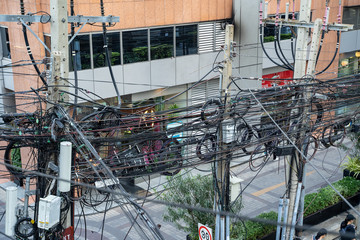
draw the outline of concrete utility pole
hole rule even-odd
[[[215,193],[216,210],[221,211],[229,211],[230,201],[230,195],[229,191],[230,181],[230,177],[229,173],[230,169],[230,161],[228,158],[227,147],[224,141],[224,136],[223,138],[224,131],[224,127],[222,122],[221,124],[218,137],[219,147],[220,153],[216,156],[219,156],[216,162],[217,170],[216,168],[217,184],[219,187],[215,192],[219,191],[216,195]],[[220,80],[221,98],[224,99],[224,110],[223,115],[226,116],[222,120],[224,121],[227,115],[230,98],[230,93],[228,87],[231,82],[230,78],[232,74],[232,62],[231,49],[233,44],[234,32],[234,25],[228,24],[226,27],[225,35],[224,58],[225,63],[222,72],[222,76]],[[215,240],[226,240],[230,239],[230,221],[229,217],[221,216],[216,216]]]
[[[314,24],[310,22],[311,6],[311,0],[301,0],[299,21],[275,20],[267,19],[263,21],[267,24],[276,24],[280,21],[282,26],[292,26],[298,28],[297,35],[296,51],[294,71],[294,79],[300,79],[307,75],[310,76],[315,77],[315,69],[320,41],[322,19],[317,19]],[[287,156],[287,171],[289,178],[288,182],[289,186],[288,189],[289,205],[286,226],[295,225],[297,219],[299,219],[298,225],[302,225],[303,213],[304,206],[306,167],[305,161],[300,153],[296,153],[291,156]],[[325,18],[322,28],[323,31],[335,30],[338,31],[347,31],[353,28],[352,25],[342,24],[339,22],[336,24],[328,24]],[[303,96],[306,102],[303,113],[304,117],[298,128],[301,129],[301,126],[306,126],[308,119],[310,92],[309,94],[305,88]],[[295,230],[295,227],[287,227],[282,234],[287,239],[293,239]],[[309,57],[309,61],[307,62],[309,30],[314,27],[310,52]],[[297,145],[298,149],[304,150],[304,144],[305,130],[300,135],[300,139],[302,139]],[[327,8],[327,13],[329,12],[329,8]],[[299,173],[297,167],[297,166],[299,166]]]
[[[85,25],[86,23],[93,22],[99,22],[110,23],[119,22],[119,17],[107,16],[84,16],[80,15],[76,16],[68,16],[67,13],[68,9],[67,4],[67,0],[50,0],[51,26],[51,55],[52,67],[50,71],[50,79],[48,79],[48,99],[51,103],[46,106],[48,109],[54,106],[54,104],[59,104],[63,105],[69,101],[68,95],[60,90],[68,91],[68,83],[67,83],[69,71],[69,63],[68,58],[69,50],[69,44],[76,36]],[[48,16],[40,15],[0,15],[0,22],[17,22],[23,25],[42,44],[46,50],[50,52],[50,49],[45,44],[27,24],[28,22],[33,23],[43,23]],[[69,42],[68,37],[68,22],[80,24],[82,25]],[[68,214],[66,227],[70,226],[71,215]],[[72,232],[63,237],[69,237],[74,234]],[[55,163],[57,156],[52,156]],[[35,236],[36,240],[39,236]],[[40,182],[40,176],[38,180]]]
[[[50,3],[51,25],[51,55],[53,56],[52,63],[52,71],[51,78],[49,84],[48,96],[48,100],[54,103],[68,102],[68,94],[61,94],[61,90],[68,91],[68,85],[66,81],[68,79],[69,71],[69,62],[68,58],[69,53],[68,34],[68,27],[67,4],[67,0],[51,0]],[[51,104],[47,104],[47,108],[54,106]]]
[[[288,167],[287,171],[290,177],[289,188],[289,205],[287,221],[286,234],[289,237],[286,239],[292,239],[292,236],[289,236],[293,233],[289,227],[292,223],[293,218],[296,218],[296,212],[293,211],[296,209],[296,196],[298,191],[297,186],[298,188],[299,177],[296,166],[300,166],[299,156],[297,154],[290,157],[286,157],[288,161]],[[294,74],[294,78],[297,79],[301,78],[306,75],[307,46],[309,33],[309,28],[305,27],[299,27],[297,33],[296,51],[295,58]],[[310,23],[311,5],[311,0],[301,0],[299,20],[301,22]]]

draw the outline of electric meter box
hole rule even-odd
[[[38,228],[48,230],[54,226],[58,223],[59,223],[60,217],[61,199],[62,198],[57,196],[51,195],[50,195],[45,198],[40,198],[39,207],[38,218],[38,222],[37,224]]]

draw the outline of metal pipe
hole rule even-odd
[[[30,177],[28,176],[26,177],[25,190],[24,205],[24,211],[25,217],[28,217],[28,202],[29,198],[30,184]]]
[[[16,218],[17,195],[17,187],[13,186],[11,186],[6,188],[6,207],[5,226],[5,234],[10,237],[13,237],[15,233],[14,232],[14,227],[16,223],[17,219]]]
[[[297,216],[298,207],[300,199],[300,195],[301,191],[302,183],[298,183],[298,187],[296,196],[295,201],[295,205],[293,214],[292,219],[291,225],[291,229],[289,238],[290,240],[293,239],[293,236],[295,232],[295,227]]]
[[[227,215],[226,218],[226,240],[230,240],[230,216]]]
[[[286,236],[286,225],[288,214],[289,203],[289,199],[287,197],[284,202],[284,209],[283,222],[282,231],[281,240],[285,240]]]
[[[280,239],[281,223],[282,216],[283,204],[284,201],[281,197],[279,200],[278,214],[277,225],[276,236],[276,240],[279,240]]]
[[[215,240],[219,240],[220,234],[220,215],[218,214],[216,214],[216,218],[215,231]]]
[[[224,240],[225,240],[225,217],[223,216],[220,217],[221,225],[221,238],[219,239]]]

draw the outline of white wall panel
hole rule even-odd
[[[168,59],[155,60],[151,61],[151,89],[155,89],[163,87],[172,86],[174,86],[176,81],[175,80],[175,58],[166,58]]]
[[[199,57],[200,63],[200,78],[201,78],[210,71],[213,67],[214,62],[217,55],[216,63],[217,62],[221,62],[224,58],[224,54],[222,50],[218,56],[218,52],[214,52],[202,54],[201,53]],[[220,73],[218,72],[214,72],[214,71],[208,75],[205,79],[209,79],[211,78],[218,77]]]
[[[199,65],[199,55],[188,55],[190,56],[186,56],[178,57],[176,59],[176,83],[177,85],[189,83],[198,81],[199,79],[199,72],[200,74]]]
[[[124,76],[124,94],[129,94],[139,92],[146,91],[151,89],[150,84],[150,62],[142,62],[140,63],[127,64],[123,66]]]
[[[95,93],[102,97],[107,96],[116,96],[116,92],[114,87],[108,67],[104,67],[102,68],[96,68],[94,71],[94,83]],[[123,71],[122,66],[113,66],[112,68],[114,77],[116,82],[119,93],[122,95],[124,94],[123,79]]]
[[[78,86],[91,92],[95,92],[94,86],[93,71],[94,70],[80,70],[82,71],[78,71]],[[69,86],[69,91],[73,93],[75,93],[75,89],[72,87],[71,86],[75,85],[74,74],[75,73],[71,72],[69,74],[69,80],[71,84],[70,88]],[[78,96],[88,99],[88,98],[85,94],[80,91],[79,92]],[[79,104],[80,103],[85,101],[81,99],[78,99]],[[70,99],[72,99],[75,97],[71,96],[70,95]],[[93,97],[93,95],[89,94],[89,96]]]
[[[358,40],[360,36],[360,30],[356,30],[352,31],[344,32],[341,33],[340,46],[340,53],[343,53],[355,51],[360,49],[360,44]]]

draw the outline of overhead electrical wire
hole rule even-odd
[[[103,35],[103,40],[104,44],[103,47],[105,51],[106,60],[111,78],[113,84],[117,97],[118,103],[118,107],[122,108],[121,107],[121,99],[120,95],[115,79],[112,69],[112,66],[109,52],[108,43],[106,23],[104,22],[102,23]],[[101,16],[105,17],[105,13],[103,0],[100,0],[100,2]]]
[[[40,71],[36,64],[30,47],[28,38],[27,33],[27,29],[23,24],[22,28],[24,39],[28,54],[30,58],[36,72],[40,78],[45,87],[46,85],[47,87],[47,83],[46,81],[40,72]],[[21,15],[25,15],[25,13],[24,0],[20,0],[20,9]]]

